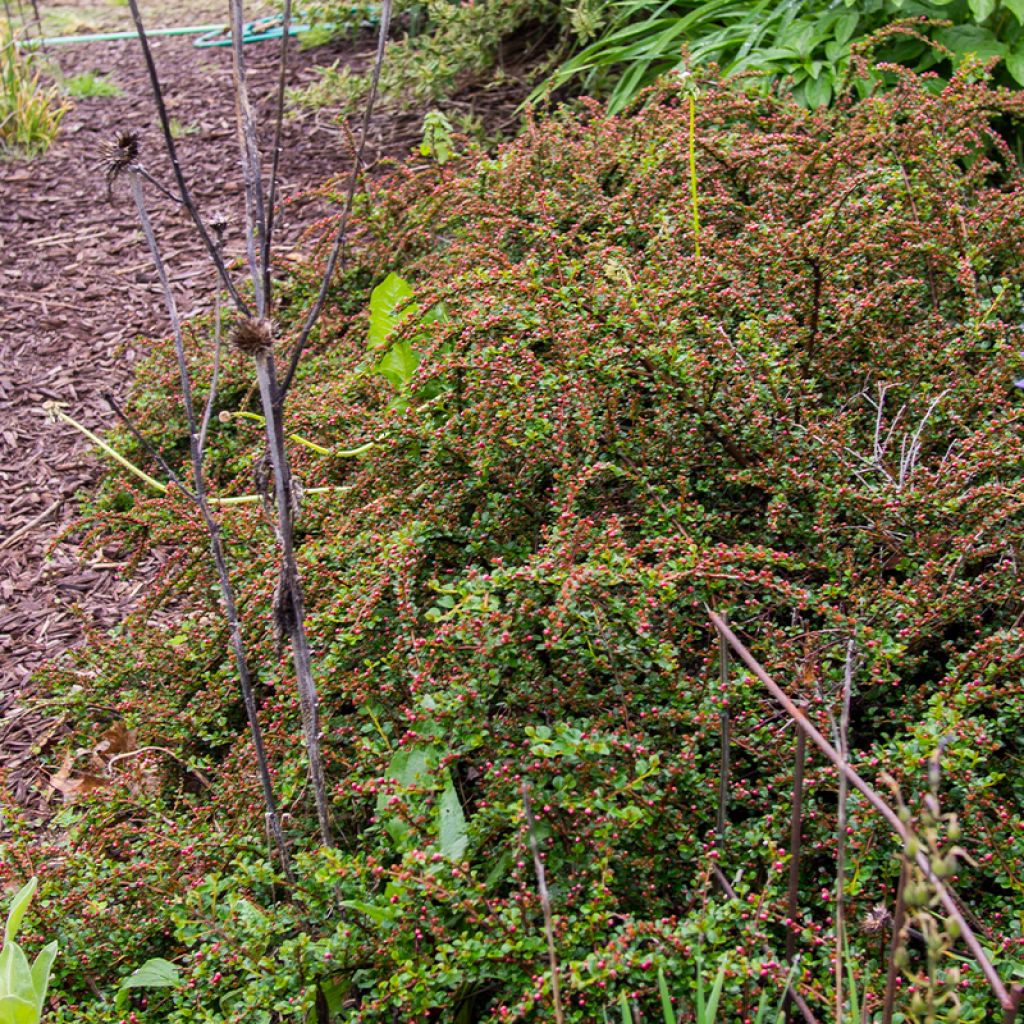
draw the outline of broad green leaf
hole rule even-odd
[[[968,0],[968,5],[977,22],[984,22],[994,10],[996,6],[996,0]]]
[[[37,880],[34,876],[14,897],[10,906],[5,931],[5,943],[13,941],[19,929],[22,920],[37,886]]]
[[[836,20],[833,31],[834,39],[835,42],[841,44],[848,42],[852,36],[857,26],[860,16],[859,12],[855,11],[850,11],[839,16]]]
[[[408,303],[413,294],[411,286],[402,278],[395,273],[391,273],[372,291],[370,303],[370,324],[368,340],[370,349],[378,349],[387,345],[392,334],[403,321],[416,312],[415,304]]]
[[[400,341],[395,344],[377,365],[377,371],[383,376],[397,389],[404,389],[411,380],[419,363],[419,358],[408,341]]]
[[[145,962],[122,981],[120,987],[126,989],[153,987],[176,987],[180,982],[180,971],[173,963],[161,958],[152,958]]]
[[[49,983],[52,966],[58,951],[58,943],[54,941],[43,948],[38,955],[31,968],[31,974],[34,986],[38,1009],[41,1014]]]
[[[1007,55],[1006,60],[1007,69],[1016,82],[1021,85],[1024,85],[1024,48],[1021,48]]]
[[[429,747],[413,746],[401,749],[393,755],[387,771],[387,776],[404,788],[410,788],[428,785],[431,778],[431,770],[436,757]]]
[[[958,25],[938,31],[935,36],[942,44],[948,47],[961,57],[971,53],[982,59],[1006,55],[1007,47],[996,39],[990,31],[979,26],[969,25]]]
[[[468,841],[466,819],[454,785],[450,773],[446,773],[445,784],[438,807],[439,848],[443,856],[452,861],[462,861]]]
[[[0,995],[0,1024],[38,1024],[40,1017],[39,1012],[33,1003],[14,995]]]
[[[32,972],[24,953],[16,943],[12,941],[5,944],[0,954],[0,996],[11,997],[24,1001],[34,1007],[37,1002],[35,985]]]
[[[1002,0],[1002,6],[1009,10],[1016,18],[1019,24],[1024,24],[1024,0]]]
[[[348,900],[350,901],[342,901],[341,905],[347,908],[355,910],[365,915],[378,924],[387,925],[393,924],[394,918],[394,912],[389,908],[385,908],[362,902]]]

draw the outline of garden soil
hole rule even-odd
[[[106,470],[85,436],[47,412],[51,402],[93,432],[110,427],[116,419],[103,394],[125,395],[148,338],[167,333],[167,321],[157,280],[124,182],[115,182],[108,197],[104,152],[123,130],[140,133],[142,163],[160,182],[172,183],[137,42],[115,41],[50,49],[65,77],[92,70],[110,74],[124,95],[77,101],[65,118],[56,144],[41,159],[0,162],[0,783],[36,817],[45,817],[48,784],[38,756],[67,730],[60,708],[33,688],[32,673],[94,632],[110,630],[136,602],[168,553],[153,552],[139,569],[128,573],[127,554],[116,549],[88,550],[76,521],[78,495],[89,492]],[[201,211],[228,213],[228,254],[241,255],[243,199],[237,157],[229,49],[197,49],[188,37],[154,39],[153,47],[185,170]],[[351,168],[353,139],[328,112],[292,111],[285,130],[281,177],[285,207],[279,221],[278,263],[301,257],[304,230],[329,211],[309,189]],[[150,188],[151,209],[182,313],[210,309],[214,278],[184,212]],[[293,86],[315,79],[314,65],[338,60],[363,67],[372,59],[373,38],[303,53],[291,42],[288,79]],[[269,135],[280,42],[269,41],[246,46],[252,96]],[[370,135],[369,167],[381,153],[407,155],[418,137],[421,115],[377,116]]]

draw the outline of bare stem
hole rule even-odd
[[[792,967],[796,960],[796,926],[798,914],[798,902],[802,833],[802,807],[806,758],[806,737],[803,731],[797,730],[791,815],[790,844],[790,856],[787,897],[786,961]],[[787,992],[784,1002],[785,1021],[789,1022],[792,1018],[791,998]]]
[[[248,93],[243,39],[244,31],[244,17],[242,0],[230,0],[234,95],[246,214],[246,250],[256,306],[256,317],[266,317],[266,299],[264,289],[264,278],[261,258],[265,251],[266,215],[260,164],[260,157],[253,113]]]
[[[281,48],[279,60],[274,133],[263,246],[262,262],[264,275],[263,286],[268,315],[272,312],[271,250],[276,210],[279,167],[282,146],[284,103],[286,86],[287,54],[291,21],[292,0],[284,0],[282,12],[282,27]]]
[[[190,376],[185,355],[181,321],[166,270],[147,210],[140,174],[129,170],[133,195],[142,227],[160,282],[171,325],[179,371],[179,381],[188,424],[194,486],[194,502],[200,513],[209,537],[211,554],[215,564],[231,643],[257,764],[257,770],[263,792],[267,824],[278,850],[282,869],[287,879],[292,882],[294,877],[281,826],[255,701],[236,601],[227,566],[227,561],[219,525],[212,514],[206,492]]]
[[[293,491],[290,466],[273,403],[275,392],[274,363],[271,351],[259,351],[254,358],[261,400],[264,410],[264,425],[274,473],[275,500],[277,515],[277,537],[281,558],[281,576],[277,612],[279,625],[290,639],[298,689],[310,780],[313,790],[322,841],[325,846],[334,846],[321,753],[318,693],[312,671],[312,660],[305,628],[304,598],[294,550]]]
[[[196,226],[198,232],[225,286],[237,308],[244,314],[248,314],[248,307],[239,294],[232,281],[215,243],[206,228],[191,195],[181,167],[155,63],[141,16],[137,0],[128,0],[142,50],[160,122],[164,142],[178,187],[182,202]]]
[[[911,836],[894,809],[853,770],[753,656],[720,616],[713,612],[709,612],[710,619],[720,634],[724,636],[733,650],[780,704],[797,725],[849,782],[851,786],[861,792],[874,810],[879,813],[905,844]],[[965,943],[984,974],[987,982],[1004,1011],[1016,1010],[1019,998],[1004,985],[972,928],[964,916],[950,888],[932,870],[927,855],[922,851],[915,856],[915,861],[927,880],[934,888],[948,915],[958,924]]]
[[[720,713],[721,743],[719,790],[716,834],[719,847],[724,847],[729,797],[730,769],[730,735],[729,694],[729,650],[724,638],[719,638],[720,698],[722,702]]]
[[[278,408],[282,407],[294,377],[299,361],[313,329],[321,316],[335,271],[341,258],[347,238],[348,225],[362,166],[371,117],[378,90],[380,75],[389,28],[392,8],[392,0],[382,0],[377,50],[373,72],[361,129],[358,147],[349,180],[345,204],[342,211],[334,244],[328,259],[317,298],[307,317],[293,350],[277,401]]]
[[[563,1024],[564,1018],[560,989],[559,966],[555,946],[553,920],[550,897],[546,881],[546,874],[536,837],[536,822],[533,814],[527,785],[524,781],[522,788],[522,794],[530,847],[538,883],[538,892],[542,909],[552,982],[552,993],[556,1023]]]

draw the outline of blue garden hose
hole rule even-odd
[[[200,35],[194,44],[197,48],[229,47],[232,42],[230,26],[223,24],[207,24],[195,26],[155,29],[147,31],[147,37]],[[43,46],[112,41],[138,38],[138,33],[134,31],[115,32],[48,37],[26,40],[22,46]],[[273,16],[246,23],[243,28],[242,43],[248,43],[278,38],[283,35],[283,19],[279,16]],[[310,31],[310,25],[292,23],[289,27],[289,37]],[[329,29],[335,26],[325,23],[317,28]]]

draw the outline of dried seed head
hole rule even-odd
[[[114,182],[121,174],[138,160],[139,152],[139,137],[138,132],[131,130],[121,130],[115,140],[106,144],[103,153],[103,165],[106,171],[106,178],[108,195]]]
[[[235,325],[230,336],[230,342],[242,353],[253,356],[269,351],[273,346],[272,333],[272,325],[270,321],[265,319],[260,320],[249,318],[241,318]]]
[[[867,934],[878,934],[891,925],[892,914],[884,904],[878,904],[869,909],[861,920],[861,930]]]
[[[224,210],[216,210],[211,215],[208,223],[216,238],[219,243],[223,244],[226,231],[229,224],[229,219]]]

